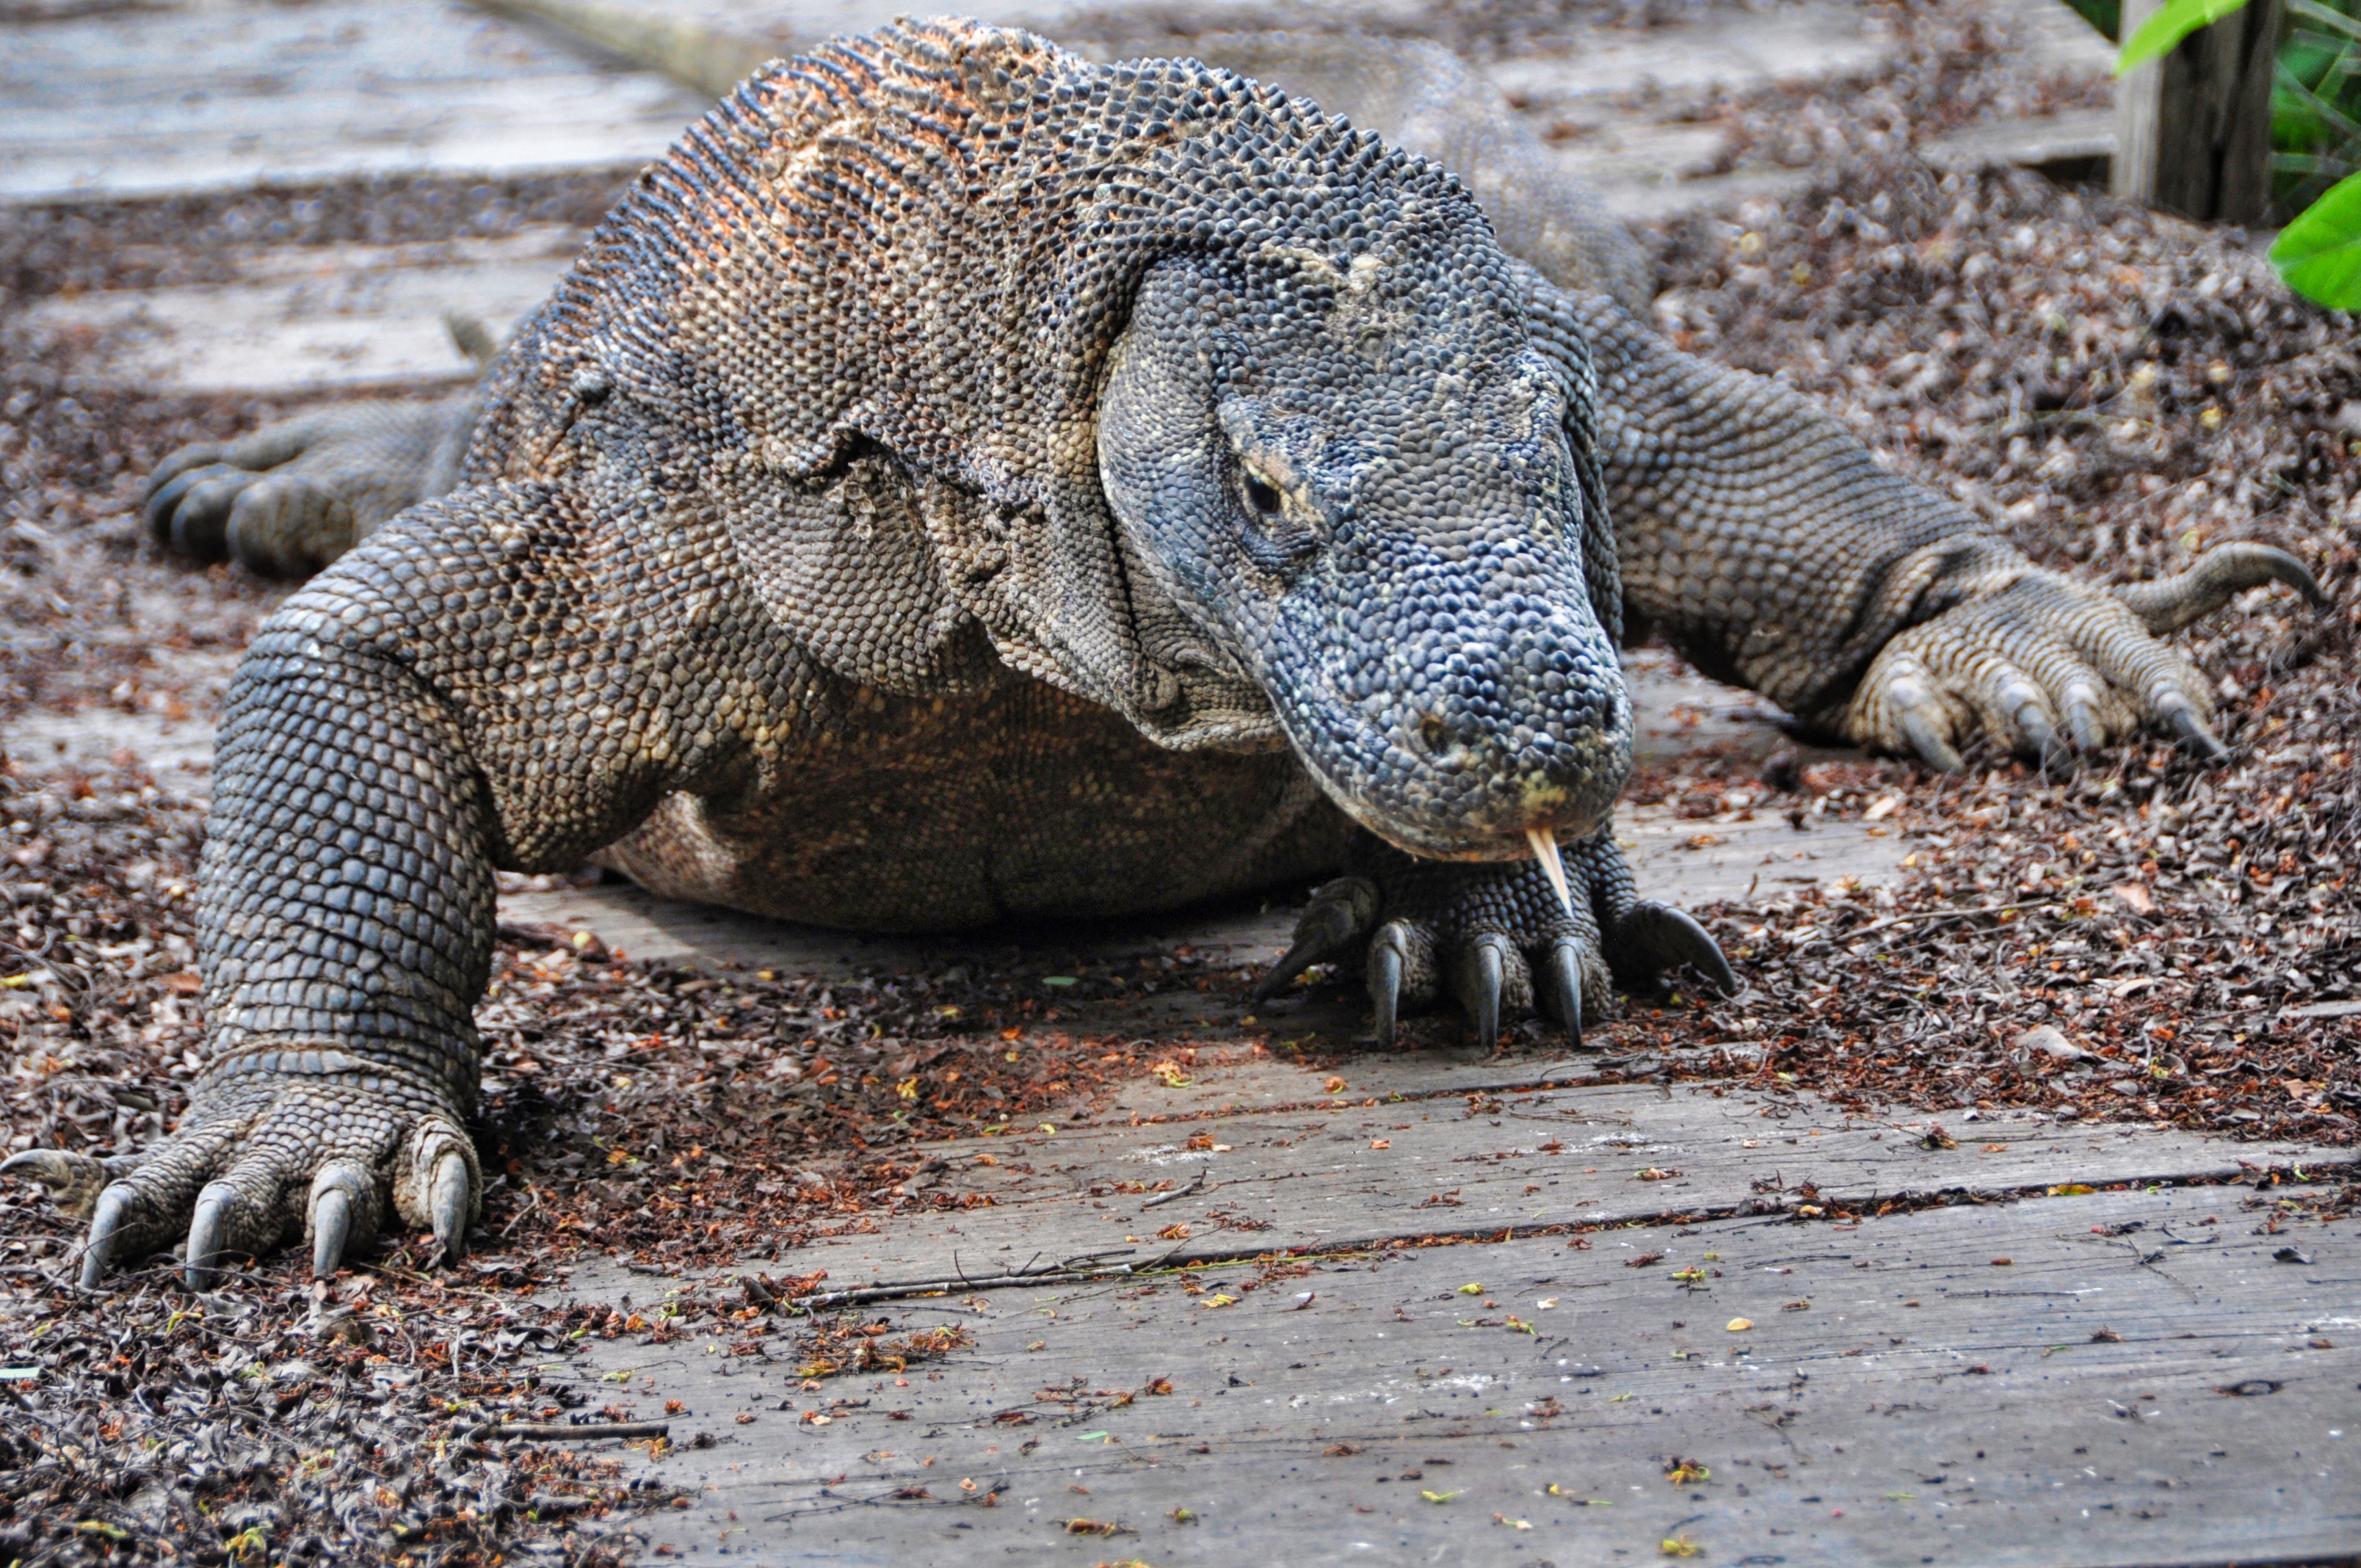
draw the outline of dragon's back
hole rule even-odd
[[[1332,286],[1354,256],[1378,243],[1415,275],[1447,279],[1445,309],[1499,316],[1515,286],[1479,209],[1455,176],[1274,88],[1190,60],[1097,64],[1025,32],[949,20],[899,26],[769,64],[724,100],[641,177],[496,369],[466,478],[552,479],[592,456],[576,428],[588,406],[601,406],[599,450],[649,505],[713,508],[727,520],[753,587],[789,627],[869,593],[910,595],[909,571],[866,586],[820,573],[815,553],[839,561],[841,543],[777,532],[798,497],[882,462],[910,489],[947,593],[991,634],[1001,661],[1148,725],[1170,684],[1120,632],[1137,614],[1096,473],[1097,399],[1135,290],[1157,261],[1185,254],[1236,256],[1285,289]],[[892,672],[843,672],[907,688]],[[1209,334],[1252,324],[1207,321]]]

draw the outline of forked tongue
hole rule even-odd
[[[1525,835],[1569,919],[1573,915],[1569,887],[1563,863],[1560,848],[1553,830],[1542,828],[1528,828]]]

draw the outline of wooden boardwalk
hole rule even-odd
[[[1213,1564],[1280,1550],[1306,1563],[1599,1563],[1655,1559],[1668,1541],[1721,1563],[2209,1564],[2321,1562],[2361,1550],[2361,1485],[2346,1434],[2361,1437],[2361,1237],[2294,1216],[2352,1173],[2349,1152],[2222,1141],[2128,1124],[2063,1125],[2034,1113],[1864,1117],[1775,1088],[1591,1082],[1599,1060],[1366,1051],[1332,1071],[1271,1051],[1171,1089],[1142,1081],[1086,1123],[926,1146],[931,1193],[990,1204],[857,1219],[807,1245],[710,1273],[591,1264],[572,1274],[569,1294],[653,1318],[665,1301],[749,1304],[748,1277],[798,1276],[860,1295],[839,1310],[895,1337],[953,1328],[969,1343],[899,1375],[806,1378],[794,1320],[696,1331],[673,1343],[598,1342],[566,1372],[599,1406],[671,1420],[674,1447],[653,1466],[699,1499],[632,1527],[681,1558],[786,1563],[1029,1562]],[[1307,1002],[1275,1032],[1353,1031],[1360,1008]]]
[[[0,198],[23,201],[155,195],[269,183],[291,184],[364,175],[447,170],[496,173],[631,164],[659,152],[704,105],[699,97],[650,71],[620,68],[445,0],[332,0],[293,8],[248,0],[178,4],[97,5],[67,20],[0,23]]]
[[[654,1541],[690,1560],[858,1563],[1145,1561],[1164,1567],[1281,1556],[1300,1563],[1634,1564],[1689,1547],[1718,1564],[2133,1564],[2300,1562],[2350,1554],[2361,1539],[2361,1245],[2351,1234],[2303,1235],[2299,1264],[2227,1188],[2184,1188],[1936,1209],[1850,1226],[1741,1219],[1596,1233],[1579,1251],[1556,1235],[1488,1245],[1348,1251],[1274,1273],[1234,1264],[1151,1280],[979,1291],[891,1305],[895,1332],[956,1325],[972,1345],[904,1376],[801,1383],[789,1364],[677,1347],[601,1346],[592,1356],[604,1393],[681,1402],[674,1432],[715,1440],[663,1462],[667,1478],[702,1483],[700,1504],[654,1521]],[[618,1294],[691,1288],[634,1277],[606,1282]],[[1790,1177],[1813,1168],[1782,1149]]]
[[[2275,1215],[2351,1174],[2350,1152],[2227,1142],[2128,1124],[2063,1125],[2035,1113],[1863,1116],[1765,1087],[1590,1083],[1598,1057],[1501,1061],[1444,1052],[1363,1053],[1332,1072],[1271,1053],[1170,1088],[1142,1082],[1083,1124],[933,1144],[934,1191],[990,1205],[857,1221],[807,1246],[709,1274],[586,1266],[568,1281],[575,1296],[651,1314],[665,1300],[744,1302],[747,1277],[827,1274],[818,1288],[864,1293],[846,1310],[900,1336],[954,1327],[972,1343],[899,1376],[804,1378],[790,1320],[765,1335],[594,1343],[570,1374],[602,1404],[675,1414],[664,1477],[703,1489],[692,1508],[642,1522],[653,1541],[693,1561],[1219,1563],[1279,1550],[1304,1563],[1604,1563],[1657,1559],[1669,1541],[1720,1563],[2251,1564],[2336,1559],[2361,1548],[2361,1482],[2346,1436],[2361,1437],[2361,1236]],[[1276,1032],[1354,1029],[1359,1009],[1307,1003]]]

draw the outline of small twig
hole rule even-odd
[[[558,1515],[568,1514],[601,1506],[603,1500],[598,1497],[560,1495],[534,1494],[522,1500],[522,1507],[533,1512],[544,1515]]]
[[[1208,1167],[1201,1167],[1190,1183],[1180,1188],[1148,1198],[1140,1206],[1143,1211],[1181,1200],[1202,1189],[1210,1173]]]
[[[502,1228],[500,1234],[504,1242],[522,1219],[539,1210],[541,1203],[540,1189],[528,1186],[527,1190],[528,1201],[511,1219]]]
[[[1062,1278],[1077,1278],[1132,1272],[1127,1264],[1090,1270],[1069,1270],[1056,1266],[1028,1272],[889,1283],[790,1298],[789,1306],[807,1311],[834,1305],[889,1299],[902,1296],[996,1288]]]
[[[1095,1260],[1132,1250],[1127,1248],[1084,1255],[1046,1267],[984,1277],[965,1277],[888,1283],[789,1298],[788,1306],[807,1311],[835,1305],[862,1302],[916,1295],[1010,1287],[1052,1281],[1072,1282],[1094,1278],[1121,1277],[1155,1271],[1182,1249],[1178,1245],[1150,1264],[1099,1264]]]
[[[564,1423],[503,1423],[487,1422],[470,1429],[465,1435],[469,1442],[489,1438],[546,1441],[594,1441],[612,1439],[636,1439],[669,1436],[669,1422],[606,1422],[577,1425]]]
[[[1906,924],[1971,917],[2055,906],[2067,901],[2053,898],[1894,916],[1875,921],[1853,931],[1833,935],[1831,940],[1849,941],[1884,929]]]

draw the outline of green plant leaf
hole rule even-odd
[[[2122,46],[2114,71],[2119,76],[2138,65],[2169,52],[2187,36],[2242,9],[2247,0],[2170,0],[2143,23]]]
[[[2290,288],[2326,308],[2347,311],[2361,310],[2361,173],[2340,180],[2280,233],[2268,255]]]
[[[2361,22],[2314,0],[2287,0],[2287,10],[2290,16],[2324,27],[2355,38],[2361,38]]]

